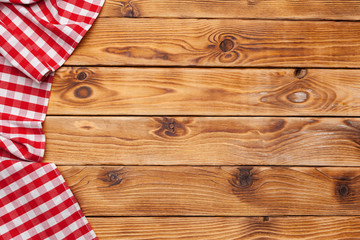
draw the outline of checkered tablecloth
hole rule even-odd
[[[72,193],[54,164],[48,163],[39,163],[43,160],[45,145],[45,136],[42,129],[42,124],[45,118],[54,72],[67,60],[98,15],[105,0],[0,0],[0,238],[5,240],[14,239],[96,239],[95,234],[80,209]]]

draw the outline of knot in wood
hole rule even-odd
[[[120,1],[120,3],[122,6],[121,11],[123,16],[126,17],[130,17],[130,18],[134,17],[138,17],[139,15],[139,11],[137,7],[133,4],[131,0],[127,1],[124,1],[126,2]]]
[[[128,9],[130,10],[126,11],[125,17],[130,17],[130,18],[135,16],[135,14],[134,9]]]
[[[251,173],[250,172],[251,168],[239,168],[238,170],[240,171],[238,177],[238,181],[239,187],[243,188],[247,188],[251,186],[253,182]]]
[[[82,86],[78,88],[77,88],[74,93],[74,95],[78,98],[87,98],[91,96],[92,95],[92,91],[90,87],[86,86]]]
[[[229,39],[226,39],[221,42],[219,48],[220,46],[220,48],[223,52],[227,52],[233,49],[234,45],[234,42],[233,41]]]
[[[168,129],[174,133],[175,133],[175,120],[173,119],[171,119],[169,120]]]
[[[350,194],[350,190],[347,184],[340,184],[339,186],[338,184],[337,190],[338,194],[343,197],[345,197],[349,195]]]
[[[113,186],[118,184],[121,183],[122,179],[118,176],[120,175],[119,171],[110,171],[105,174],[105,178],[100,178],[101,180],[105,182],[109,182],[109,186]]]
[[[164,118],[155,118],[156,121],[162,125],[154,132],[157,136],[162,137],[172,137],[170,138],[177,137],[183,137],[187,135],[188,131],[188,130],[185,124],[189,122],[189,119],[185,119],[179,120],[172,118],[162,117]]]
[[[309,94],[307,92],[301,91],[296,91],[298,92],[291,93],[291,94],[287,96],[287,98],[290,102],[297,103],[302,103],[306,102],[309,98]]]
[[[303,69],[299,68],[300,69],[295,69],[294,74],[295,77],[299,79],[300,79],[304,78],[307,74],[307,69]]]
[[[85,72],[81,72],[77,75],[77,79],[81,81],[85,80],[87,78],[87,74]]]
[[[109,176],[109,180],[112,182],[114,182],[118,180],[118,174],[116,173],[110,173]]]

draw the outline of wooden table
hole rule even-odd
[[[47,138],[46,161],[57,164],[100,239],[219,239],[360,239],[360,46],[360,1],[346,0],[203,0],[107,0],[98,20],[65,65],[56,73],[45,128]]]

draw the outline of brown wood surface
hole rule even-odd
[[[213,68],[142,68],[120,67],[113,68],[105,67],[65,67],[57,71],[52,89],[48,113],[50,115],[59,115],[63,114],[74,115],[264,115],[278,116],[291,115],[311,115],[344,116],[349,115],[360,116],[360,70],[332,69],[235,69]]]
[[[184,166],[63,166],[59,168],[87,216],[268,216],[291,215],[360,215],[360,168],[342,168],[338,167],[324,168],[300,167],[248,167],[218,166],[214,167],[206,166],[196,167]]]
[[[253,217],[167,217],[131,217],[97,218],[89,217],[88,219],[100,239],[105,239],[109,240],[122,239],[130,240],[139,239],[145,240],[162,239],[170,239],[227,240],[244,240],[277,239],[323,240],[357,239],[360,234],[360,217]]]
[[[360,5],[359,1],[353,0],[295,0],[245,0],[241,1],[237,0],[205,0],[203,1],[193,0],[106,0],[105,5],[101,12],[100,17],[147,17],[176,18],[235,18],[268,19],[317,19],[360,20]]]
[[[360,209],[360,118],[360,80],[360,21],[360,1],[346,0],[240,0],[107,0],[98,20],[63,67],[56,74],[54,81],[45,128],[47,139],[45,161],[56,163],[100,239],[217,239],[222,240],[233,239],[360,239],[359,223]]]
[[[120,65],[185,66],[262,67],[326,67],[356,68],[360,66],[360,22],[280,21],[250,20],[222,19],[165,19],[149,18],[139,19],[117,18],[100,18],[95,23],[89,33],[83,40],[69,59],[66,65]]]
[[[47,117],[45,128],[47,140],[45,160],[61,165],[84,164],[167,165],[273,165],[360,166],[360,120],[353,118],[264,118],[242,117],[99,117]]]

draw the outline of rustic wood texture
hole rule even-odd
[[[350,239],[357,239],[360,234],[360,217],[253,217],[185,217],[130,217],[122,218],[118,217],[110,218],[97,218],[89,217],[88,219],[100,239],[109,240],[124,239],[129,240],[140,239],[144,240],[163,239],[170,239],[227,240],[248,240],[273,239],[329,240]]]
[[[360,66],[360,22],[279,21],[268,21],[225,19],[165,19],[148,18],[144,19],[112,18],[100,19],[95,22],[90,32],[83,40],[69,59],[66,65],[138,65],[187,66],[268,67],[329,67],[356,68]]]
[[[62,165],[70,164],[96,164],[155,165],[271,165],[360,166],[360,120],[348,118],[289,118],[217,117],[75,117],[48,117],[45,123],[45,131],[47,139],[46,151],[46,161]]]
[[[360,168],[325,168],[295,167],[291,168],[281,167],[231,167],[222,166],[210,167],[150,166],[113,166],[109,167],[101,166],[61,166],[59,168],[80,204],[85,214],[89,216],[262,216],[295,215],[360,215]]]
[[[52,89],[48,113],[50,115],[68,114],[73,115],[201,115],[296,115],[360,116],[360,70],[328,69],[234,69],[212,68],[144,68],[74,67],[65,67],[57,71]]]
[[[294,1],[284,0],[246,0],[242,1],[236,0],[206,0],[204,1],[192,0],[107,0],[104,7],[101,12],[100,17],[137,17],[186,18],[232,18],[265,19],[315,19],[360,20],[360,5],[359,1],[349,0],[298,0]]]
[[[360,146],[360,69],[360,12],[360,1],[346,0],[242,0],[107,0],[98,20],[67,62],[56,74],[49,105],[48,117],[44,125],[47,138],[45,161],[56,163],[100,239],[216,239],[220,240],[249,239],[357,239],[360,235]]]

